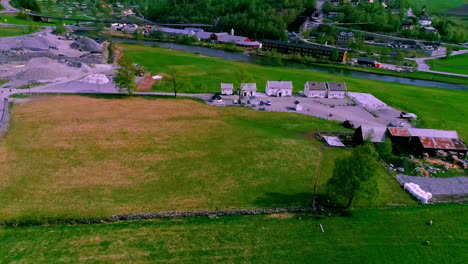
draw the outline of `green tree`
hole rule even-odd
[[[63,23],[59,22],[57,22],[55,26],[55,28],[52,32],[52,33],[57,35],[61,35],[67,32],[67,28],[65,27]]]
[[[369,143],[365,143],[365,144],[356,148],[349,157],[338,159],[335,163],[335,167],[332,178],[328,182],[327,184],[329,196],[339,202],[345,202],[345,208],[349,208],[357,197],[360,198],[364,198],[369,200],[375,197],[378,193],[377,176],[377,172],[379,168],[378,155],[373,146]]]
[[[451,46],[447,46],[446,49],[446,55],[445,53],[446,57],[444,58],[448,59],[450,55],[451,56],[453,52],[453,47]]]
[[[170,67],[169,70],[164,79],[165,82],[170,85],[174,93],[174,97],[177,97],[177,94],[181,88],[185,86],[187,84],[186,80],[181,71],[173,67]]]
[[[144,42],[144,38],[143,29],[140,27],[138,27],[138,29],[134,31],[134,36],[136,40],[139,44],[142,44]]]
[[[242,94],[242,92],[244,89],[245,84],[251,81],[252,80],[252,76],[244,69],[242,68],[238,68],[235,73],[236,85],[238,88],[238,93],[239,101],[240,101]]]
[[[117,63],[121,66],[117,71],[116,75],[115,80],[116,85],[120,93],[124,93],[130,95],[131,95],[136,87],[135,80],[136,68],[134,65],[133,60],[129,55],[123,54]]]
[[[405,59],[405,54],[402,52],[397,52],[395,58],[395,59],[398,63],[402,63]]]
[[[135,71],[122,67],[117,70],[117,73],[115,79],[115,83],[120,93],[128,94],[129,95],[133,94],[135,87],[136,89],[135,78]]]

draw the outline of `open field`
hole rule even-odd
[[[15,106],[12,115],[12,128],[8,135],[0,144],[0,220],[13,219],[80,217],[98,217],[131,212],[239,208],[309,206],[322,143],[315,140],[313,130],[344,130],[337,124],[330,121],[292,113],[255,112],[249,109],[232,107],[218,108],[190,100],[128,98],[124,99],[100,99],[76,96],[38,98],[32,102]],[[372,205],[381,206],[390,203],[414,203],[390,175],[381,174],[380,186],[392,186]],[[322,174],[321,180],[331,175]],[[345,150],[332,150],[338,154]],[[332,163],[333,157],[326,162]]]
[[[19,18],[17,15],[18,14],[5,13],[4,14],[0,14],[0,18],[3,23],[19,25],[30,25],[30,23],[37,26],[49,26],[54,25],[50,23],[46,23],[38,21],[33,21],[31,22],[27,20]]]
[[[153,74],[165,73],[172,66],[179,69],[187,75],[189,85],[183,88],[183,92],[219,92],[220,82],[235,82],[235,70],[242,68],[249,72],[257,83],[258,90],[263,92],[266,80],[293,80],[295,92],[303,90],[304,81],[345,81],[349,90],[357,92],[369,92],[391,106],[406,111],[415,113],[423,120],[419,125],[427,128],[450,129],[458,130],[460,137],[468,139],[468,110],[465,103],[468,99],[468,93],[464,91],[450,90],[383,82],[349,77],[345,77],[329,74],[289,68],[266,66],[231,61],[208,57],[181,51],[133,45],[121,45],[125,52],[134,58],[136,62],[149,68]],[[153,88],[159,91],[172,91],[169,87],[159,85]]]
[[[444,0],[413,0],[411,1],[415,3],[422,7],[422,6],[426,6],[429,12],[438,13],[446,11],[455,8],[459,7],[465,4],[468,4],[468,0],[448,0],[450,1]]]
[[[10,27],[0,26],[0,37],[5,37],[16,36],[21,35],[28,34],[31,32],[28,32],[28,28],[13,26],[15,27]]]
[[[444,58],[426,61],[427,64],[430,65],[430,69],[436,71],[448,72],[452,73],[456,73],[468,75],[468,55],[467,53],[459,55],[453,56],[452,56],[448,58]]]
[[[0,250],[0,262],[69,263],[220,263],[408,263],[463,263],[468,257],[468,253],[465,249],[468,242],[468,231],[466,223],[466,205],[451,205],[446,204],[403,208],[354,210],[351,217],[334,217],[318,220],[312,215],[279,215],[265,216],[221,217],[217,219],[200,218],[168,219],[116,223],[112,224],[46,226],[32,227],[0,227],[0,239],[2,243]],[[321,233],[318,224],[322,224],[326,233]],[[435,223],[431,226],[426,224],[431,219]],[[431,245],[424,245],[424,241],[429,241]]]

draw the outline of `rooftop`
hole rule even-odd
[[[256,85],[256,83],[241,83],[242,90],[245,91],[255,91],[257,90]]]
[[[390,133],[392,136],[403,137],[424,137],[445,138],[458,139],[458,135],[456,131],[441,130],[429,129],[407,128],[399,127],[389,127],[388,129]]]
[[[267,86],[268,88],[277,89],[293,89],[293,86],[292,81],[267,81]]]
[[[307,81],[305,84],[306,87],[310,90],[326,90],[327,88],[327,87],[325,82],[317,82]]]
[[[347,90],[346,86],[344,82],[327,82],[328,89],[331,91],[345,91]]]

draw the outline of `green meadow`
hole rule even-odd
[[[175,219],[167,219],[86,225],[72,225],[25,227],[0,227],[0,262],[9,263],[190,263],[407,263],[411,264],[430,263],[464,263],[468,257],[466,246],[468,242],[468,229],[466,223],[467,206],[458,204],[442,204],[406,208],[364,209],[354,210],[351,217],[333,216],[318,220],[312,215],[298,215],[284,214],[265,216],[233,216],[210,219],[206,217]],[[324,233],[318,228],[320,223],[324,229]],[[427,224],[430,220],[434,221],[432,227]]]
[[[455,73],[461,74],[468,75],[468,53],[452,56],[448,58],[443,58],[431,60],[427,60],[426,62],[430,67],[431,70],[444,72]]]
[[[120,45],[125,53],[133,57],[136,62],[147,67],[154,74],[163,74],[168,72],[169,66],[180,70],[188,80],[187,84],[181,92],[201,93],[206,92],[220,92],[220,82],[235,82],[235,72],[241,67],[251,74],[261,92],[267,80],[293,80],[295,93],[303,90],[303,86],[306,81],[345,81],[349,91],[370,93],[391,106],[406,111],[416,113],[422,121],[419,125],[426,128],[447,129],[457,130],[463,138],[468,139],[468,110],[465,103],[468,99],[467,91],[442,89],[392,83],[341,76],[304,70],[281,67],[267,66],[231,61],[194,54],[188,52],[134,45]],[[160,84],[154,86],[154,90],[171,92],[171,88]]]

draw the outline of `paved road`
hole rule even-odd
[[[412,59],[410,60],[414,60],[418,65],[417,69],[418,71],[434,73],[448,75],[466,77],[468,77],[468,75],[453,73],[442,72],[430,70],[430,66],[424,62],[427,60],[428,60],[446,57],[445,55],[441,55],[441,56],[430,57],[426,58],[420,58]],[[468,53],[468,50],[460,50],[458,51],[454,51],[451,56],[459,55],[461,54]]]
[[[10,5],[10,0],[1,0],[1,2],[0,2],[3,7],[5,7],[5,10],[0,11],[0,13],[18,13],[19,11],[20,10]]]

